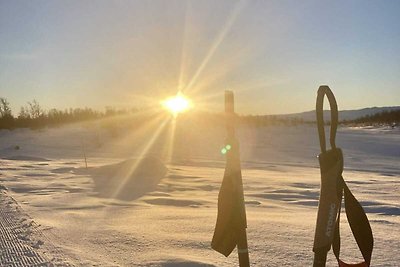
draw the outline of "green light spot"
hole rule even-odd
[[[227,149],[226,148],[222,148],[221,151],[222,154],[226,154],[227,153]]]
[[[232,148],[231,145],[228,144],[228,146],[227,144],[225,148],[228,150],[230,150]]]

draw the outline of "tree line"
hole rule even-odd
[[[105,112],[96,111],[90,108],[71,108],[63,110],[55,109],[55,108],[48,110],[43,109],[39,103],[35,100],[29,102],[24,106],[20,108],[18,115],[14,116],[11,109],[10,104],[6,98],[0,97],[0,129],[29,128],[39,128],[47,126],[54,126],[69,123],[98,119],[117,115],[126,114],[135,111],[134,109],[130,110],[117,109],[109,107],[106,108]]]
[[[369,125],[378,124],[382,124],[395,126],[400,124],[400,109],[395,109],[397,110],[384,111],[371,115],[367,115],[351,121],[345,122],[347,123],[364,124]]]

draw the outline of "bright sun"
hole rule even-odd
[[[175,115],[179,113],[181,113],[187,110],[191,107],[191,103],[189,99],[184,96],[183,94],[179,93],[177,95],[172,97],[168,98],[162,102],[162,105],[171,112]]]

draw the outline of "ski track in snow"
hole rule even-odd
[[[29,217],[12,197],[8,195],[5,186],[0,191],[0,221],[0,265],[7,267],[40,266],[73,266],[59,258],[58,257],[56,249],[48,240],[45,236],[40,226],[35,223],[33,219]]]

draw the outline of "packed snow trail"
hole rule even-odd
[[[70,266],[72,265],[57,261],[55,257],[51,257],[43,247],[45,238],[39,226],[26,214],[12,197],[8,195],[5,187],[0,186],[0,241],[0,266],[8,267],[31,266]]]

